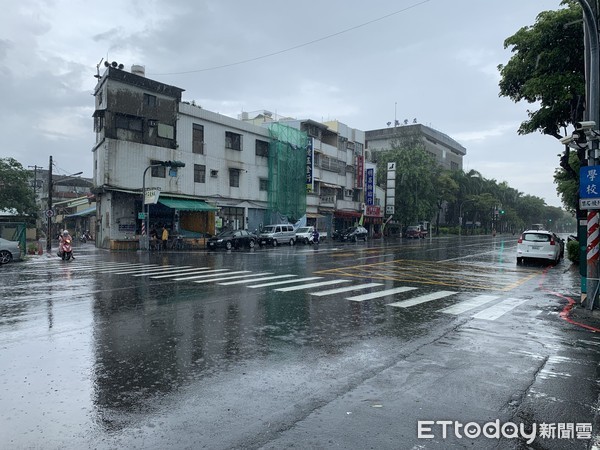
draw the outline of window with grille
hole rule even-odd
[[[194,164],[194,182],[197,183],[205,183],[206,173],[206,166],[204,165]]]
[[[151,168],[151,175],[152,177],[165,178],[166,176],[166,167],[162,166],[156,166]]]
[[[261,156],[268,157],[269,151],[269,143],[266,141],[258,140],[257,138],[256,143],[256,155]]]
[[[241,144],[242,140],[242,136],[239,134],[231,132],[226,132],[225,138],[226,144],[226,148],[241,151],[242,149]]]
[[[230,187],[239,187],[240,183],[240,170],[238,169],[229,169],[229,181]]]
[[[198,154],[204,154],[204,129],[203,125],[193,124],[192,137],[192,152]]]
[[[156,96],[144,93],[143,98],[144,103],[146,106],[155,107],[157,104],[157,98]]]

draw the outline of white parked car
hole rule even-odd
[[[561,243],[556,235],[549,231],[532,229],[524,231],[520,237],[517,244],[517,264],[521,264],[525,260],[529,259],[542,260],[546,260],[556,264],[562,256],[561,247]]]

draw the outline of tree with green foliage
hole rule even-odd
[[[540,12],[534,25],[521,28],[518,32],[504,41],[504,48],[510,48],[513,54],[507,64],[498,66],[501,77],[499,85],[501,95],[509,98],[516,103],[522,101],[540,105],[538,110],[528,110],[528,120],[522,122],[518,130],[518,134],[527,134],[537,131],[561,139],[566,133],[567,125],[582,120],[585,107],[585,60],[584,37],[582,23],[582,8],[576,0],[562,0],[560,10]],[[572,211],[576,208],[577,198],[570,195],[572,183],[579,184],[578,169],[573,166],[574,160],[571,156],[570,147],[566,146],[564,152],[560,159],[560,168],[555,173],[554,179],[563,204]],[[585,157],[582,149],[578,154],[578,162]]]
[[[439,231],[441,218],[441,214],[445,205],[452,202],[456,201],[457,195],[459,191],[459,185],[452,177],[452,171],[443,170],[437,180],[437,195],[436,204],[437,208],[436,223],[436,234],[439,235]]]
[[[560,3],[565,7],[555,11],[543,11],[537,17],[535,25],[522,28],[504,42],[504,48],[511,48],[513,55],[507,64],[498,66],[501,77],[499,85],[500,95],[508,97],[515,102],[525,101],[531,104],[539,104],[539,109],[528,111],[529,119],[521,123],[518,134],[527,134],[537,131],[561,139],[560,130],[581,119],[584,108],[585,91],[584,66],[584,37],[581,23],[582,11],[578,2],[573,0],[565,0]]]
[[[18,161],[12,158],[0,158],[0,210],[14,211],[18,214],[23,215],[35,216],[36,206],[33,191],[29,183],[29,174]]]
[[[395,208],[394,220],[405,226],[417,223],[422,220],[430,220],[437,208],[437,177],[441,170],[431,155],[425,151],[423,143],[415,139],[410,138],[393,141],[390,150],[377,152],[377,167],[378,185],[386,186],[387,162],[395,162],[397,169],[396,173]]]

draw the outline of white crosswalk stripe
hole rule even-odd
[[[173,279],[176,281],[183,281],[209,278],[222,275],[222,272],[227,272],[230,274],[244,273],[248,273],[250,271],[243,271],[229,272],[229,269],[212,269],[214,270],[203,271],[201,275],[187,276]]]
[[[310,295],[317,296],[324,296],[347,292],[364,289],[372,287],[381,286],[383,283],[366,283],[364,284],[349,286],[333,289],[322,291],[315,292],[311,292]]]
[[[167,273],[172,273],[179,272],[185,268],[189,267],[191,266],[179,266],[181,267],[174,266],[176,267],[153,268],[140,272],[134,272],[131,276],[138,277],[142,277],[146,276],[157,275]],[[126,271],[122,273],[127,273]]]
[[[499,298],[499,296],[489,295],[480,295],[473,298],[459,303],[443,309],[440,312],[457,315],[465,312],[479,307],[494,300]]]
[[[274,282],[260,284],[256,285],[248,286],[250,288],[259,288],[292,283],[307,281],[319,279],[322,279],[322,277],[308,277],[304,278],[289,280]]]
[[[244,285],[250,289],[273,287],[276,292],[288,292],[314,290],[306,294],[317,297],[330,296],[368,289],[370,292],[345,298],[345,300],[359,302],[378,299],[417,290],[417,287],[402,286],[376,291],[372,290],[384,285],[383,283],[373,282],[343,286],[323,290],[322,287],[345,283],[352,283],[352,279],[325,279],[319,276],[297,278],[297,274],[274,274],[270,272],[255,273],[249,270],[213,269],[209,267],[200,267],[121,262],[104,262],[82,261],[75,265],[66,266],[61,260],[55,264],[56,269],[68,268],[70,273],[74,271],[85,271],[103,274],[122,274],[137,277],[148,277],[153,280],[188,281],[199,284],[214,283],[221,286]],[[490,321],[496,320],[526,302],[526,299],[512,298],[503,298],[498,295],[490,295],[482,294],[456,303],[438,311],[446,314],[457,315],[469,313],[471,318]],[[459,294],[457,291],[441,290],[388,303],[387,306],[406,309]],[[24,273],[47,273],[47,265],[44,269],[24,271]]]
[[[201,268],[196,267],[185,266],[181,266],[177,267],[173,267],[161,270],[157,269],[150,269],[146,272],[131,275],[137,277],[149,276],[165,274],[169,275],[170,274],[176,274],[174,273],[184,274],[191,271],[195,271]]]
[[[128,271],[124,272],[122,272],[123,268],[111,268],[99,270],[98,273],[108,273],[118,271],[123,274],[128,273],[135,273],[153,268],[162,267],[172,267],[170,266],[159,266],[155,264],[151,264],[147,265],[141,265]]]
[[[401,301],[388,304],[387,306],[406,308],[439,299],[447,297],[458,293],[454,291],[439,291],[432,293],[428,294]]]
[[[256,276],[270,275],[272,273],[267,273],[269,272],[254,274],[252,273],[244,275],[239,275],[229,276],[234,273],[236,272],[230,272],[226,277],[216,278],[204,280],[196,281],[193,282],[196,283],[206,283],[218,281],[235,279],[251,277]],[[241,272],[238,273],[244,273],[244,271]]]
[[[311,283],[304,285],[295,286],[283,288],[278,288],[274,291],[283,292],[288,292],[297,290],[301,290],[330,285],[343,283],[350,282],[350,280],[331,280],[327,281],[319,282],[315,283]]]
[[[526,299],[510,298],[506,298],[500,302],[473,315],[472,316],[473,318],[487,320],[495,320],[518,306],[526,302]]]
[[[229,282],[219,283],[217,284],[226,286],[228,285],[245,284],[257,282],[284,278],[294,277],[297,275],[287,274],[285,275],[280,275],[264,277],[248,280],[241,280]]]
[[[195,268],[182,270],[176,273],[173,273],[162,275],[151,276],[150,278],[154,279],[173,278],[178,277],[184,275],[189,275],[200,274],[209,272],[210,267],[197,267]]]
[[[399,287],[382,291],[350,297],[346,298],[346,300],[361,302],[367,300],[384,297],[395,294],[410,291],[418,288],[412,287]]]

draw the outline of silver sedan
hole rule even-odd
[[[0,265],[8,263],[12,261],[21,259],[21,251],[19,242],[7,240],[0,237]]]

